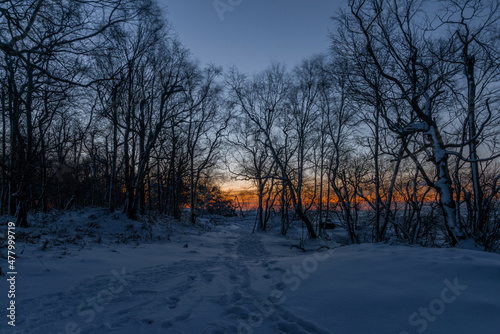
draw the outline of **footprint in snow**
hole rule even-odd
[[[171,309],[175,309],[177,306],[180,300],[180,298],[176,297],[171,297],[167,299],[167,304],[170,310]]]

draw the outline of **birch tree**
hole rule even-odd
[[[456,68],[442,63],[436,55],[448,51],[450,46],[442,41],[429,42],[432,38],[429,32],[422,28],[422,18],[417,17],[423,2],[417,1],[402,3],[380,0],[373,1],[350,1],[349,6],[350,14],[344,17],[344,25],[360,37],[352,42],[363,44],[366,53],[381,76],[395,87],[398,95],[405,104],[408,112],[405,117],[397,120],[397,125],[406,136],[418,133],[423,133],[427,142],[425,148],[429,149],[429,158],[435,166],[434,176],[428,176],[424,168],[419,168],[429,185],[433,187],[439,195],[439,203],[443,213],[444,221],[451,244],[455,245],[466,236],[457,217],[457,210],[452,186],[453,182],[448,165],[450,156],[443,132],[442,118],[438,117],[440,110],[443,106],[447,84],[456,72]],[[406,153],[419,166],[414,153],[406,149]]]

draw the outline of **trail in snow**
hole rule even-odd
[[[118,333],[122,334],[155,333],[223,334],[227,333],[356,334],[361,333],[382,334],[419,333],[424,330],[426,334],[464,334],[469,333],[496,334],[500,325],[500,255],[460,249],[430,249],[379,244],[352,245],[325,252],[314,252],[322,241],[308,241],[305,253],[289,248],[297,239],[286,239],[271,232],[251,234],[252,217],[215,226],[211,232],[193,231],[189,226],[176,232],[172,242],[134,245],[94,244],[84,248],[75,245],[66,249],[41,252],[38,245],[28,245],[18,260],[17,311],[16,331],[0,322],[0,333],[54,333]],[[445,280],[467,286],[450,304],[439,303]],[[421,308],[436,311],[428,319],[419,314]],[[453,297],[448,290],[447,299]],[[332,248],[338,245],[331,241]]]
[[[216,250],[214,255],[201,260],[183,260],[158,265],[131,272],[114,270],[112,274],[99,276],[74,286],[69,290],[24,300],[20,302],[18,328],[30,328],[29,333],[113,333],[199,333],[230,333],[243,332],[247,326],[241,327],[241,323],[257,310],[256,301],[265,300],[269,289],[279,285],[281,275],[284,271],[264,248],[260,236],[250,233],[251,224],[240,223],[232,226],[219,227],[218,231],[210,233],[206,241],[202,238],[196,254]],[[276,331],[291,333],[327,333],[287,311],[282,307],[277,307],[271,316],[276,324]],[[82,263],[81,271],[85,273],[85,266],[90,264]]]

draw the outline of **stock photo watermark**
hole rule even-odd
[[[444,313],[447,305],[454,303],[461,294],[467,289],[467,285],[462,285],[458,282],[458,278],[455,277],[452,284],[447,278],[443,282],[445,286],[441,291],[440,297],[432,300],[427,307],[419,307],[418,312],[415,312],[410,315],[408,321],[410,326],[419,328],[415,329],[417,333],[423,333],[428,327],[430,323],[436,321],[437,317]],[[408,331],[402,331],[398,334],[410,334]]]
[[[276,311],[276,306],[283,304],[288,299],[284,290],[286,286],[292,292],[300,288],[302,282],[307,280],[318,268],[320,263],[330,258],[334,250],[332,249],[325,252],[315,252],[314,254],[304,258],[300,265],[294,265],[289,269],[283,273],[281,281],[274,290],[272,290],[268,297],[262,300],[253,302],[256,310],[250,313],[246,319],[240,319],[237,331],[238,334],[249,334],[253,333],[255,328],[259,327],[263,324],[264,320],[272,316]]]
[[[232,12],[234,9],[242,4],[244,0],[214,0],[213,3],[214,8],[221,22],[223,22],[225,17],[224,18],[225,13],[230,12]]]
[[[16,227],[14,222],[8,222],[7,225],[8,230],[7,237],[8,240],[7,245],[8,254],[7,255],[7,279],[8,289],[7,296],[9,300],[7,311],[7,324],[12,327],[16,327],[16,279],[17,275],[16,262]]]
[[[105,288],[96,293],[93,297],[87,299],[79,304],[76,310],[78,314],[87,325],[93,322],[96,317],[96,315],[104,310],[104,306],[112,301],[121,294],[123,293],[124,287],[128,286],[130,281],[132,281],[135,277],[129,274],[126,274],[125,268],[121,268],[121,273],[114,269],[111,272],[112,276],[109,281],[107,288]],[[55,334],[78,334],[82,332],[82,329],[76,321],[68,321],[65,325],[63,332],[59,332]]]

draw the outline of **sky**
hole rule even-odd
[[[334,29],[334,23],[331,18],[337,13],[340,6],[345,5],[347,0],[157,0],[183,45],[190,49],[193,58],[203,65],[211,63],[226,68],[234,65],[242,72],[250,75],[262,71],[274,61],[284,63],[288,68],[292,68],[303,60],[316,54],[327,52],[330,44],[328,32]],[[225,191],[236,194],[240,191],[254,190],[253,182],[237,181],[228,182],[225,180],[221,187]],[[215,4],[219,5],[217,10]]]
[[[210,63],[226,67],[235,65],[242,73],[253,74],[264,69],[274,61],[283,62],[289,69],[304,59],[316,54],[327,52],[330,43],[328,33],[334,26],[331,18],[346,0],[157,0],[166,13],[168,19],[184,45],[191,50],[194,59],[199,60],[202,65]]]

